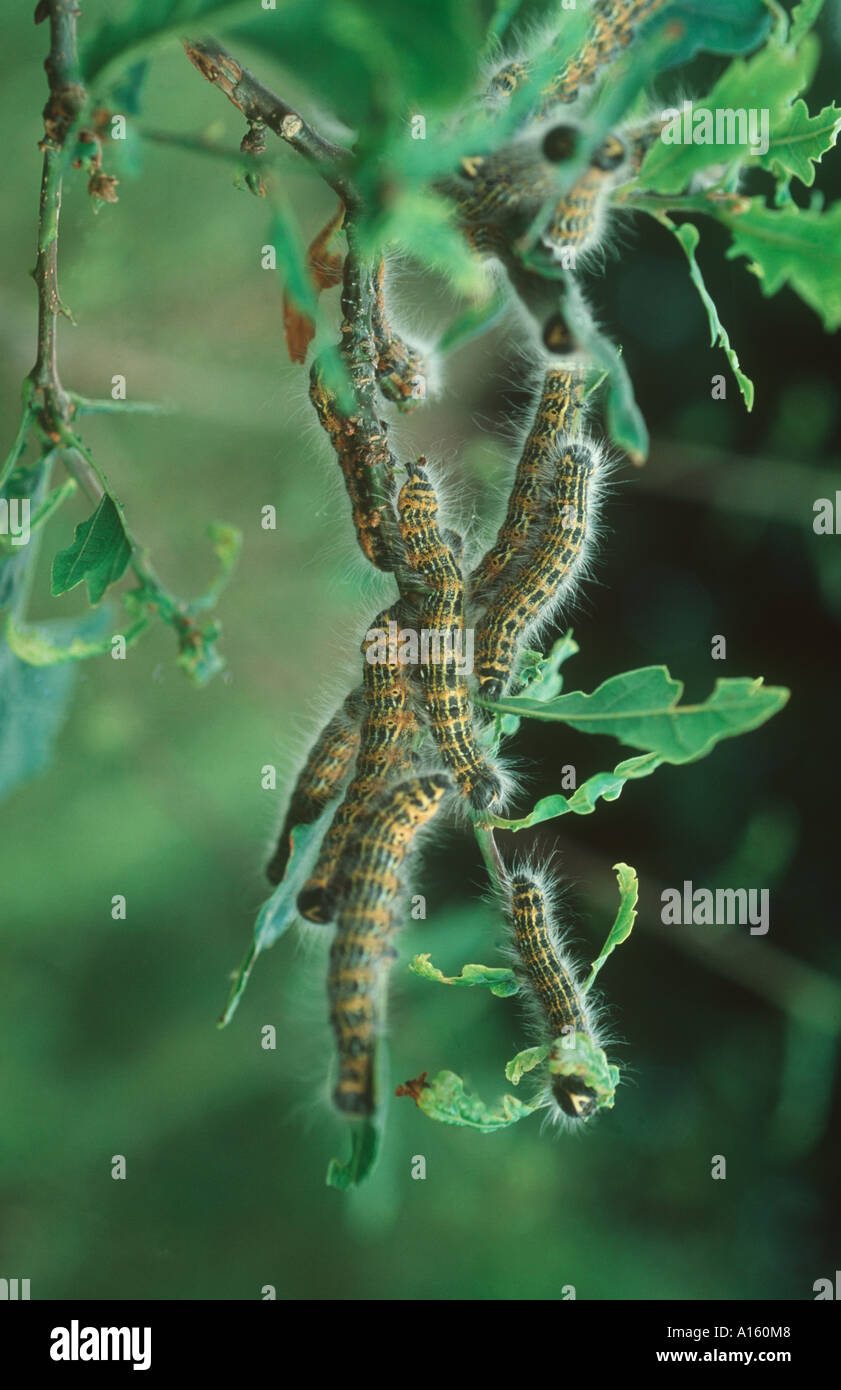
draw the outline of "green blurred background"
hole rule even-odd
[[[61,377],[78,392],[107,396],[114,373],[126,374],[130,397],[171,402],[177,414],[91,420],[84,431],[168,585],[188,597],[213,573],[205,526],[219,518],[243,529],[243,558],[220,607],[229,676],[196,690],[175,666],[172,634],[156,626],[122,663],[105,658],[83,666],[52,766],[3,804],[3,1066],[0,1081],[0,1277],[30,1277],[33,1298],[257,1299],[268,1284],[283,1298],[557,1299],[568,1283],[587,1299],[804,1299],[839,1263],[833,1126],[841,951],[833,915],[838,853],[834,818],[841,539],[812,534],[812,502],[839,487],[838,346],[790,291],[766,301],[743,265],[723,262],[726,238],[706,230],[703,270],[758,397],[748,417],[729,377],[727,401],[711,400],[711,375],[724,372],[678,247],[653,225],[623,223],[593,299],[602,321],[623,347],[654,442],[645,470],[618,467],[597,574],[573,617],[581,653],[565,667],[567,687],[587,689],[620,670],[662,661],[701,699],[718,676],[757,675],[792,688],[791,704],[767,726],[682,769],[663,769],[587,819],[567,817],[529,835],[528,847],[558,850],[570,878],[582,957],[600,943],[615,909],[614,862],[635,864],[642,884],[638,928],[602,975],[627,1076],[614,1109],[580,1138],[542,1133],[537,1118],[490,1137],[435,1126],[406,1099],[391,1102],[382,1162],[367,1188],[346,1196],[323,1186],[327,1160],[348,1142],[326,1103],[325,939],[289,935],[261,959],[230,1029],[214,1027],[266,887],[261,868],[283,796],[260,789],[260,768],[274,762],[285,788],[312,734],[354,677],[357,641],[390,589],[359,561],[338,474],[306,398],[306,372],[286,359],[279,280],[258,267],[270,208],[233,184],[235,165],[136,137],[105,166],[120,175],[119,203],[93,216],[80,177],[70,180],[63,213],[60,284],[79,326],[60,326]],[[407,974],[405,959],[424,949],[449,973],[469,959],[493,963],[501,931],[472,841],[457,829],[441,834],[419,872],[430,915],[405,934],[393,981],[390,1039],[392,1081],[453,1067],[488,1100],[503,1091],[502,1064],[530,1039],[514,1002],[436,988]],[[403,458],[422,449],[441,463],[455,519],[496,517],[512,462],[505,422],[528,406],[514,317],[452,358],[440,398],[393,432]],[[4,140],[2,374],[4,436],[13,437],[20,381],[34,360],[35,294],[27,274],[34,259],[45,38],[24,9],[7,17],[2,90]],[[207,135],[235,151],[244,127],[235,110],[194,72],[176,45],[154,61],[140,127]],[[659,892],[682,883],[771,888],[771,932],[659,926]],[[528,782],[519,805],[559,788],[561,764],[576,764],[580,779],[619,760],[615,742],[532,725],[512,748]],[[82,592],[49,599],[49,559],[89,511],[78,498],[51,522],[29,608],[33,619],[84,612]],[[445,286],[398,265],[394,277],[407,325],[431,335],[452,313]],[[308,240],[332,212],[333,198],[288,155],[283,185]],[[823,59],[811,107],[831,99],[841,37],[837,3],[822,19]],[[251,53],[252,67],[310,113],[304,81]],[[830,198],[841,196],[840,160],[829,154],[817,181]],[[91,29],[110,7],[90,0],[82,22]],[[727,662],[710,660],[713,635],[727,636]],[[260,508],[277,506],[277,531],[260,529]],[[127,921],[111,920],[111,897],[126,895]],[[711,1181],[711,1158],[727,1157],[727,1181]],[[111,1180],[113,1154],[126,1156],[127,1180]],[[411,1180],[412,1156],[426,1156],[427,1180]],[[277,1050],[260,1047],[265,1024],[277,1027]]]

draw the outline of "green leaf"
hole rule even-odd
[[[519,986],[513,971],[506,968],[489,967],[477,964],[466,964],[458,977],[447,977],[436,967],[432,965],[429,953],[415,956],[409,964],[409,969],[420,977],[431,981],[448,985],[465,987],[486,986],[496,997],[507,997],[518,993]]]
[[[80,661],[112,651],[112,634],[94,641],[82,634],[77,623],[66,624],[62,621],[18,626],[11,614],[6,623],[5,637],[11,650],[24,662],[41,667]],[[144,614],[123,636],[127,647],[134,644],[148,625],[150,618]]]
[[[310,825],[294,827],[291,832],[292,848],[284,877],[260,909],[255,923],[252,943],[236,973],[228,1002],[218,1024],[220,1028],[226,1026],[233,1016],[246,987],[253,966],[259,954],[273,944],[298,918],[296,900],[314,865],[322,839],[331,820],[337,803],[335,798],[325,808],[318,819]]]
[[[716,113],[758,110],[769,112],[769,132],[787,121],[791,102],[810,82],[817,59],[817,45],[811,40],[797,50],[771,43],[752,59],[733,61],[704,99],[692,103],[693,113],[699,108],[713,113],[712,140],[706,144],[687,141],[685,116],[676,127],[684,143],[672,143],[661,137],[647,154],[639,174],[638,184],[644,190],[673,195],[685,189],[695,175],[714,165],[729,165],[748,158],[760,158],[751,149],[747,116],[742,131],[734,117],[732,132],[722,116],[722,129],[716,129]],[[689,134],[703,133],[693,127],[690,116]],[[740,133],[745,137],[742,143],[737,138]]]
[[[508,301],[507,291],[503,288],[493,293],[487,301],[476,306],[470,306],[453,321],[442,334],[438,341],[435,349],[437,354],[444,355],[467,344],[488,330],[499,318],[506,308]]]
[[[81,59],[82,72],[87,85],[103,87],[114,81],[126,67],[135,65],[146,54],[167,42],[172,42],[196,32],[212,29],[218,32],[226,26],[254,15],[254,0],[135,0],[125,15],[98,26],[91,40],[82,50]]]
[[[277,268],[286,291],[294,304],[311,318],[315,319],[318,311],[318,297],[307,266],[306,252],[296,219],[290,210],[279,206],[274,211],[269,232],[269,241],[275,248],[277,259]]]
[[[570,326],[596,368],[602,368],[608,375],[606,410],[606,422],[611,439],[620,449],[624,450],[635,464],[641,464],[648,455],[649,437],[645,422],[636,402],[632,383],[620,351],[595,326],[586,310],[570,295],[567,306]]]
[[[613,676],[591,693],[572,692],[545,703],[515,696],[494,702],[478,700],[486,708],[541,720],[560,721],[584,732],[610,734],[626,744],[653,753],[668,763],[681,764],[701,759],[719,741],[758,727],[785,705],[791,693],[785,688],[765,687],[761,678],[718,679],[711,696],[700,705],[679,705],[684,685],[671,677],[664,666],[652,666]]]
[[[389,117],[403,122],[407,111],[432,112],[460,99],[472,84],[482,34],[475,0],[427,0],[422,10],[404,4],[372,5],[364,0],[318,0],[318,4],[284,4],[236,27],[234,34],[263,54],[274,57],[297,77],[305,75],[307,89],[324,101],[340,119],[368,134],[376,124],[380,131]]]
[[[540,799],[529,814],[522,818],[514,820],[492,818],[492,824],[497,827],[517,831],[530,828],[535,825],[567,813],[582,814],[591,814],[595,811],[597,802],[601,799],[610,802],[618,799],[627,782],[649,775],[668,760],[649,753],[620,762],[612,772],[595,774],[582,783],[570,799],[558,793]]]
[[[106,494],[90,518],[76,527],[73,543],[54,557],[52,569],[52,595],[58,596],[71,590],[84,579],[87,585],[90,602],[94,606],[99,603],[108,587],[119,579],[125,571],[131,558],[131,545],[125,531],[120,509],[111,497]]]
[[[431,1118],[443,1123],[470,1128],[482,1133],[490,1133],[509,1126],[530,1114],[537,1108],[537,1103],[525,1103],[507,1093],[492,1107],[487,1106],[476,1096],[465,1092],[463,1079],[451,1071],[441,1071],[428,1082],[425,1077],[398,1090],[401,1095],[411,1095],[420,1109]]]
[[[550,1043],[529,1048],[519,1053],[505,1065],[505,1077],[514,1085],[518,1085],[523,1076],[545,1061],[552,1051],[554,1044]]]
[[[44,671],[20,659],[5,640],[0,639],[0,800],[44,770],[51,760],[55,741],[66,718],[75,676],[74,667],[65,665]],[[104,609],[94,613],[87,613],[80,619],[63,620],[49,625],[55,641],[69,644],[76,640],[86,640],[100,632],[108,616]]]
[[[771,20],[762,0],[672,0],[668,5],[639,27],[639,37],[649,37],[667,30],[677,29],[659,65],[664,69],[684,64],[702,51],[726,54],[748,52],[755,48],[768,33]]]
[[[381,1133],[379,1126],[372,1121],[364,1120],[354,1125],[351,1131],[351,1154],[346,1163],[334,1158],[329,1163],[326,1179],[327,1186],[344,1191],[361,1183],[373,1170],[376,1164],[379,1152]]]
[[[373,258],[381,254],[384,246],[396,245],[420,265],[447,274],[457,292],[487,302],[490,285],[488,273],[480,259],[471,252],[454,222],[452,206],[447,200],[428,191],[411,188],[392,198],[384,208],[375,208],[370,219],[359,222],[358,235],[362,251]]]
[[[563,687],[563,678],[559,670],[564,661],[578,652],[579,647],[573,636],[572,629],[568,629],[564,636],[555,643],[545,658],[540,652],[526,650],[520,654],[516,679],[523,685],[517,692],[521,696],[527,693],[529,698],[540,701],[548,701],[560,693]],[[499,721],[501,733],[507,736],[516,732],[520,724],[520,719],[506,714]]]
[[[786,118],[774,125],[768,152],[759,159],[762,168],[775,173],[779,177],[797,177],[805,186],[812,186],[815,178],[815,164],[820,162],[824,153],[835,145],[841,122],[841,109],[833,104],[825,107],[818,115],[811,117],[805,101],[798,99]]]
[[[740,368],[739,359],[719,318],[717,308],[706,286],[694,255],[700,239],[700,234],[694,224],[686,223],[678,227],[667,215],[661,214],[658,220],[672,232],[683,248],[690,266],[690,277],[697,289],[706,310],[711,332],[711,347],[719,346],[723,348],[744,399],[748,412],[752,410],[754,399],[754,384]]]
[[[822,9],[824,0],[801,0],[801,3],[797,4],[792,12],[789,42],[794,45],[798,45],[814,25]]]
[[[636,870],[627,864],[621,862],[613,866],[617,874],[620,896],[620,904],[616,918],[599,955],[592,965],[583,987],[585,995],[605,962],[614,949],[628,938],[631,932],[637,915],[636,906],[638,899],[638,882]]]
[[[203,595],[189,603],[188,611],[193,615],[213,607],[231,576],[239,557],[242,545],[242,532],[236,527],[225,523],[215,522],[208,529],[208,535],[219,563],[219,572]]]
[[[728,260],[745,255],[749,260],[749,270],[758,277],[764,296],[771,297],[787,284],[818,314],[827,330],[833,331],[841,325],[841,200],[826,211],[800,210],[793,206],[775,209],[767,207],[761,199],[752,199],[749,209],[737,215],[720,211],[715,214],[732,232],[733,242],[727,253]]]

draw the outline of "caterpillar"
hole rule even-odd
[[[391,514],[395,463],[388,444],[384,426],[379,421],[371,422],[363,410],[346,417],[341,411],[337,395],[326,379],[323,363],[316,358],[310,372],[310,397],[322,426],[328,434],[341,468],[351,505],[354,524],[359,544],[367,559],[379,569],[391,571],[393,559],[384,520],[384,512]],[[377,495],[377,485],[381,488],[382,496]]]
[[[441,535],[438,524],[438,498],[421,463],[407,466],[408,478],[398,497],[399,528],[409,570],[422,579],[424,588],[419,621],[423,630],[434,638],[436,646],[418,666],[431,733],[444,763],[452,772],[459,791],[476,811],[488,810],[502,799],[502,784],[478,746],[472,720],[471,706],[466,679],[457,669],[454,647],[464,634],[464,583],[451,534]]]
[[[459,178],[441,181],[436,187],[454,201],[458,220],[469,245],[478,254],[505,257],[519,237],[527,231],[544,206],[557,194],[557,165],[573,158],[581,131],[574,123],[554,124],[537,136],[516,140],[487,158],[476,156],[462,159]],[[629,160],[629,147],[618,134],[610,133],[592,155],[588,169],[557,202],[540,240],[558,257],[569,246],[582,253],[596,240],[604,197]]]
[[[575,978],[575,971],[562,946],[547,903],[547,895],[533,873],[519,872],[511,877],[508,910],[516,972],[523,992],[549,1041],[569,1038],[571,1034],[584,1034],[598,1047],[596,1010],[589,1005]],[[580,1076],[551,1074],[548,1099],[560,1114],[574,1120],[588,1119],[599,1106],[596,1092]]]
[[[318,736],[296,781],[273,855],[265,870],[270,883],[278,884],[284,876],[291,851],[290,833],[294,826],[313,824],[329,802],[338,792],[357,752],[360,739],[360,722],[364,707],[363,687],[359,686],[350,693]]]
[[[362,646],[365,657],[363,683],[365,713],[358,739],[358,754],[353,775],[325,837],[312,873],[298,895],[297,903],[300,914],[311,922],[323,923],[331,920],[342,889],[339,866],[343,849],[354,824],[365,812],[369,803],[395,775],[405,772],[412,762],[413,737],[420,731],[412,705],[406,666],[400,663],[396,652],[388,651],[386,661],[376,659],[374,650],[380,639],[370,634],[389,631],[390,623],[399,624],[403,607],[399,604],[392,609],[386,609],[376,617]]]
[[[405,861],[411,852],[418,832],[434,818],[451,783],[441,774],[410,779],[391,787],[376,800],[349,840],[343,858],[346,887],[337,915],[337,927],[330,954],[328,978],[328,1000],[339,1065],[334,1101],[336,1108],[350,1117],[370,1116],[375,1109],[374,1064],[376,1044],[384,1023],[387,974],[396,953],[392,945],[400,896],[403,890]]]
[[[584,372],[579,368],[557,367],[546,371],[533,421],[519,460],[505,518],[494,542],[470,574],[469,591],[473,602],[484,603],[510,568],[523,554],[541,514],[547,460],[551,458],[560,437],[570,431],[573,415],[580,407]]]
[[[612,63],[630,44],[640,26],[671,0],[595,0],[590,35],[578,54],[567,62],[562,69],[540,92],[540,108],[543,112],[556,103],[567,104],[577,101],[581,88],[592,83],[600,69]],[[490,80],[486,96],[492,106],[509,99],[521,87],[531,74],[533,64],[513,59],[501,67]]]
[[[598,454],[591,444],[566,440],[559,448],[554,474],[547,499],[545,521],[534,546],[515,575],[504,585],[479,623],[476,632],[476,669],[481,695],[491,700],[500,698],[512,676],[517,647],[530,628],[549,617],[554,605],[567,589],[573,575],[582,562],[590,531],[588,513],[592,480],[598,464]]]
[[[566,247],[574,247],[577,253],[588,250],[598,237],[603,203],[613,179],[628,161],[629,147],[617,134],[610,134],[593,154],[589,168],[560,201],[547,228],[543,234],[543,242],[558,254]],[[556,132],[550,131],[547,140]]]
[[[375,278],[372,311],[372,324],[377,353],[376,371],[379,388],[383,395],[406,413],[426,398],[427,390],[428,369],[422,354],[403,340],[392,328],[387,313],[384,294],[385,278],[385,261],[381,259]]]

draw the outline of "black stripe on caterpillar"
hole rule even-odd
[[[336,1043],[339,1067],[334,1094],[335,1107],[350,1117],[371,1116],[377,1104],[374,1092],[376,1044],[385,1024],[387,975],[396,953],[392,943],[398,924],[399,905],[404,891],[407,862],[419,832],[434,819],[451,784],[444,775],[422,776],[394,785],[374,801],[348,841],[341,869],[346,886],[336,919],[336,933],[331,947],[328,978],[330,1020]]]
[[[316,863],[297,900],[299,912],[309,921],[323,923],[331,920],[343,889],[339,869],[342,852],[354,825],[365,814],[368,805],[389,783],[411,767],[415,742],[420,731],[413,707],[407,667],[387,651],[385,661],[377,658],[380,645],[378,634],[402,619],[406,606],[399,603],[377,615],[360,649],[366,658],[363,670],[364,714],[358,740],[358,751],[354,772],[323,841]]]
[[[266,875],[271,883],[278,884],[284,876],[291,851],[290,833],[295,826],[313,824],[332,798],[338,794],[359,748],[360,725],[364,709],[364,693],[361,685],[351,692],[317,737],[297,778],[272,857],[266,868]]]
[[[581,393],[585,372],[574,366],[552,368],[546,372],[530,429],[523,445],[508,503],[506,515],[495,540],[471,573],[469,583],[471,602],[484,604],[523,556],[543,515],[547,465],[556,452],[559,439],[570,432],[574,414],[581,407]]]
[[[501,698],[513,674],[518,648],[529,632],[553,616],[559,602],[568,595],[584,562],[595,527],[595,484],[600,462],[599,452],[590,442],[565,440],[559,445],[552,479],[547,489],[542,524],[535,541],[516,573],[504,584],[481,619],[476,630],[476,672],[481,696],[490,700]]]
[[[456,651],[461,649],[464,631],[464,582],[456,554],[438,528],[438,497],[421,463],[407,466],[408,478],[398,497],[399,526],[407,568],[421,583],[419,623],[424,630],[435,637],[437,649],[430,650],[429,659],[419,664],[419,673],[430,729],[442,760],[453,775],[460,792],[476,811],[488,810],[502,802],[502,782],[479,747],[473,725],[472,709],[466,678],[460,671]]]

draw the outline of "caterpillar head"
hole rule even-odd
[[[545,321],[542,331],[542,342],[547,351],[557,356],[567,356],[578,351],[578,345],[572,332],[565,318],[560,312],[556,312]]]
[[[577,146],[579,135],[579,128],[567,123],[555,125],[548,130],[543,139],[542,148],[543,157],[550,163],[558,163],[568,161],[574,156]]]
[[[333,921],[336,909],[336,903],[333,896],[328,889],[318,886],[309,887],[305,886],[298,895],[297,902],[298,913],[306,920],[317,925],[324,925]]]
[[[594,1090],[579,1078],[574,1076],[555,1076],[552,1081],[551,1090],[552,1096],[564,1115],[572,1119],[585,1120],[591,1117],[598,1107],[598,1098]]]
[[[496,774],[488,770],[474,778],[467,798],[473,810],[479,812],[490,811],[501,804],[503,797],[503,786]]]

